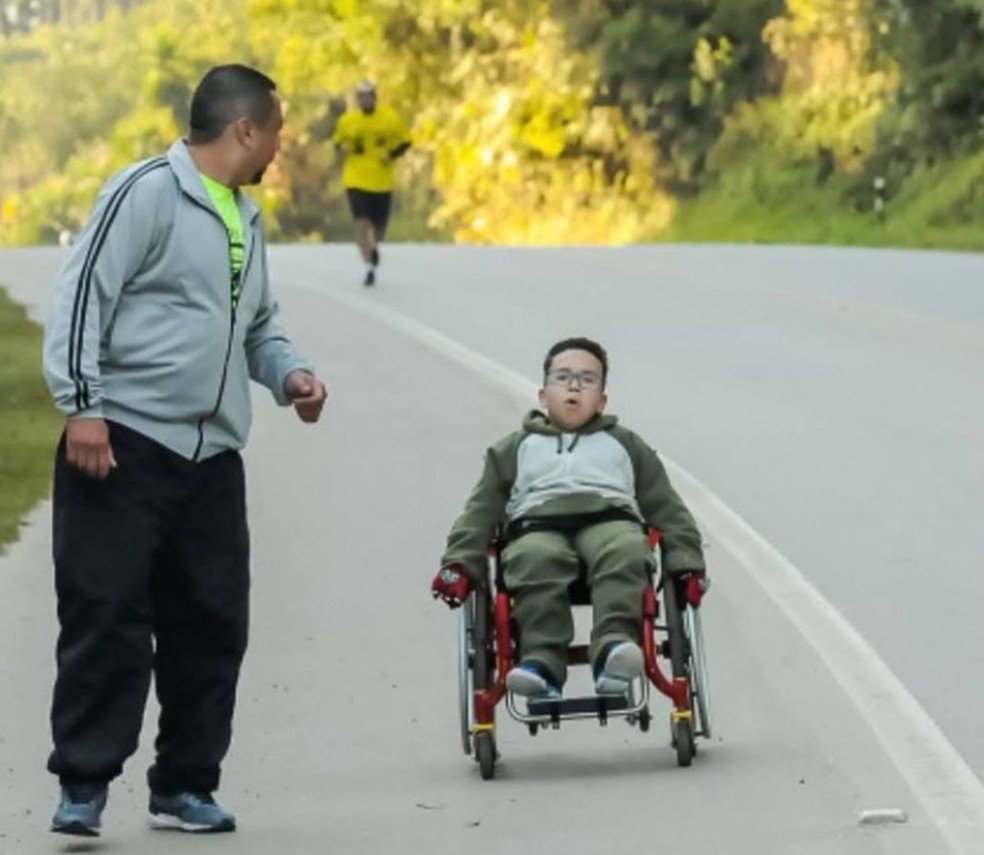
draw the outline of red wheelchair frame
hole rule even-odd
[[[529,700],[527,713],[520,713],[506,687],[505,676],[515,663],[515,646],[509,594],[502,583],[501,541],[494,541],[488,551],[490,577],[495,580],[494,590],[488,585],[476,588],[465,602],[460,623],[459,688],[463,748],[466,754],[474,753],[483,779],[492,779],[498,757],[495,736],[495,708],[506,697],[509,716],[527,724],[533,736],[543,726],[559,727],[561,720],[595,718],[604,726],[610,717],[623,717],[644,731],[649,731],[648,686],[652,685],[671,701],[671,739],[680,766],[690,766],[696,751],[696,736],[710,737],[706,675],[699,611],[686,603],[672,578],[658,572],[643,593],[643,624],[640,642],[644,657],[646,680],[641,680],[642,694],[637,700],[632,690],[629,697],[594,696],[556,700]],[[573,665],[589,664],[587,645],[572,645],[568,651],[568,662]],[[659,565],[659,531],[648,531],[649,544]],[[587,591],[572,597],[572,605],[587,605]],[[659,659],[669,659],[669,673],[664,673]],[[658,623],[661,601],[666,624]]]

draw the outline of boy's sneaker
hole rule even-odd
[[[52,820],[51,832],[80,836],[95,837],[99,836],[101,827],[101,815],[107,801],[107,787],[101,783],[90,785],[63,785],[61,789],[61,799]]]
[[[644,659],[642,651],[634,641],[612,642],[603,649],[595,666],[596,693],[606,695],[623,695],[627,693],[633,680],[642,676],[644,669]]]
[[[222,832],[234,831],[236,827],[235,817],[217,804],[210,794],[196,794],[186,792],[171,796],[167,796],[151,793],[149,805],[150,823],[154,828],[197,833]]]
[[[376,280],[374,268],[369,268],[366,273],[363,282],[363,286],[373,286]]]
[[[508,690],[516,694],[529,698],[539,698],[553,700],[561,699],[561,692],[554,679],[547,669],[538,662],[524,661],[515,666],[507,673],[505,682]]]

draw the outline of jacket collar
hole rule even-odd
[[[559,435],[564,433],[573,433],[570,431],[564,431],[552,423],[544,412],[535,409],[527,412],[523,420],[522,429],[528,433],[536,433],[550,435]],[[618,421],[618,417],[611,414],[596,414],[585,424],[573,432],[579,434],[590,434],[611,429]]]
[[[197,168],[191,156],[186,140],[180,139],[172,144],[167,153],[167,158],[183,192],[204,207],[212,209],[213,205],[201,179]],[[238,190],[236,194],[237,202],[245,223],[250,224],[259,214],[259,210],[250,197]]]

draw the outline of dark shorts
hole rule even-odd
[[[350,188],[346,190],[349,204],[352,215],[355,219],[364,219],[370,221],[378,233],[385,231],[390,215],[393,194],[389,192],[373,192]]]

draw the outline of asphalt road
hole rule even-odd
[[[454,853],[634,851],[803,854],[976,853],[984,826],[981,637],[977,612],[984,595],[977,513],[983,503],[984,257],[847,250],[675,247],[604,250],[523,250],[401,246],[385,248],[381,284],[364,290],[352,248],[308,246],[273,248],[271,268],[292,337],[329,378],[332,400],[322,425],[304,427],[257,388],[255,425],[247,456],[254,553],[253,633],[221,798],[240,818],[240,832],[195,845],[241,853]],[[499,722],[499,777],[484,783],[458,742],[455,618],[428,598],[427,588],[448,527],[479,471],[482,452],[531,406],[542,353],[555,338],[588,334],[607,345],[612,361],[610,408],[659,448],[704,528],[714,585],[704,608],[716,733],[690,769],[677,769],[659,699],[651,732],[579,722],[535,738],[506,718]],[[40,507],[0,566],[0,855],[77,851],[45,831],[57,790],[44,768],[55,628],[46,506]],[[189,843],[145,828],[143,778],[153,734],[152,704],[141,750],[113,789],[98,852],[181,852]],[[0,281],[40,317],[62,250],[0,252]],[[903,824],[859,826],[861,810],[898,807],[909,815]]]

